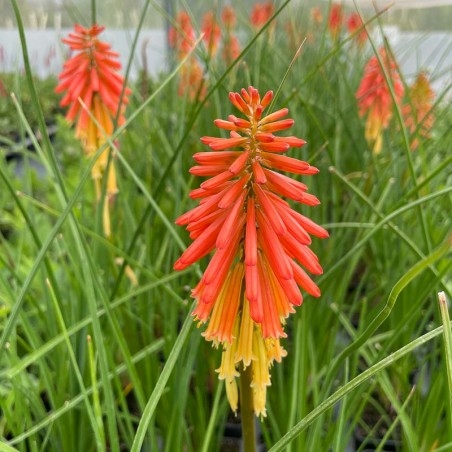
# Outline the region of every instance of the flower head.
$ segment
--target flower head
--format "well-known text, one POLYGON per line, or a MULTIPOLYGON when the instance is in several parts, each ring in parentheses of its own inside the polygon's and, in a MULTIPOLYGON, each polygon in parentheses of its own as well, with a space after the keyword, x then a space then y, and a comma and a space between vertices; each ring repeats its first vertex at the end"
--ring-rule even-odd
POLYGON ((201 63, 196 58, 192 57, 187 60, 186 65, 183 65, 180 71, 180 75, 178 91, 178 95, 182 97, 186 96, 191 101, 204 98, 207 88, 203 70, 201 63))
POLYGON ((241 48, 237 36, 230 34, 223 42, 222 54, 223 58, 227 65, 229 65, 239 56, 241 52, 241 48))
POLYGON ((222 21, 225 31, 223 39, 222 48, 222 55, 223 59, 226 63, 226 65, 230 65, 240 54, 241 50, 239 41, 237 37, 234 33, 234 29, 236 25, 236 15, 234 9, 231 7, 226 5, 223 9, 221 15, 222 21))
POLYGON ((340 34, 343 23, 343 14, 342 5, 338 3, 333 3, 331 6, 328 19, 328 27, 333 40, 337 40, 340 34))
POLYGON ((237 19, 236 20, 236 15, 235 11, 231 6, 227 5, 225 5, 222 10, 221 15, 222 22, 226 30, 231 30, 235 28, 237 19))
POLYGON ((312 7, 310 11, 310 17, 311 21, 315 24, 321 24, 323 21, 323 16, 322 11, 320 7, 316 6, 317 7, 312 7))
POLYGON ((382 140, 382 133, 388 126, 393 113, 394 106, 392 101, 391 92, 385 77, 385 72, 392 86, 396 102, 399 103, 404 93, 404 88, 397 70, 397 65, 385 48, 381 48, 379 51, 380 62, 376 55, 372 56, 366 65, 364 71, 364 75, 356 94, 360 116, 367 116, 366 122, 365 133, 366 138, 369 143, 373 144, 373 151, 377 154, 381 152, 382 140))
POLYGON ((272 2, 268 1, 269 2, 256 3, 254 4, 251 12, 250 21, 253 26, 257 28, 260 28, 266 24, 273 15, 275 10, 274 6, 272 2))
POLYGON ((305 184, 277 172, 278 170, 303 175, 314 175, 319 171, 308 163, 283 155, 292 147, 302 147, 306 141, 293 136, 278 136, 274 133, 289 129, 295 121, 286 118, 289 109, 284 108, 267 115, 262 114, 272 100, 273 94, 270 90, 261 98, 257 89, 251 87, 229 95, 230 101, 245 118, 230 115, 227 120, 218 119, 213 122, 218 128, 231 132, 229 138, 203 136, 200 140, 212 150, 193 155, 197 165, 191 168, 191 174, 210 178, 190 193, 191 198, 200 200, 199 205, 177 219, 177 225, 186 225, 193 242, 175 263, 175 270, 182 270, 213 251, 213 256, 192 295, 198 301, 193 316, 201 323, 209 322, 204 334, 205 339, 223 347, 219 378, 225 380, 228 399, 233 410, 237 409, 237 390, 236 379, 239 370, 251 365, 253 373, 254 408, 256 415, 265 415, 266 388, 270 385, 269 369, 274 361, 279 362, 286 354, 279 341, 287 335, 284 331, 285 318, 304 301, 299 287, 316 298, 321 294, 319 289, 302 267, 315 275, 323 272, 316 255, 310 250, 311 236, 328 237, 327 231, 291 208, 286 198, 311 206, 319 204, 318 198, 308 193, 305 184))
MULTIPOLYGON (((95 24, 89 28, 85 28, 79 25, 75 25, 73 33, 63 40, 75 54, 65 62, 63 70, 59 76, 59 82, 55 92, 67 92, 59 104, 70 107, 66 115, 67 120, 77 122, 77 134, 86 138, 90 123, 90 112, 96 113, 96 102, 100 104, 100 110, 99 115, 93 114, 98 121, 107 131, 111 130, 112 124, 111 119, 117 115, 119 106, 123 106, 118 121, 119 125, 125 121, 123 113, 124 108, 128 101, 129 89, 125 88, 122 99, 124 79, 117 71, 122 67, 118 60, 119 54, 112 51, 110 45, 98 39, 98 35, 106 28, 95 24), (81 99, 85 107, 83 107, 79 99, 81 99)), ((88 142, 88 146, 96 143, 88 142)))
POLYGON ((170 27, 168 37, 170 46, 176 50, 177 58, 181 60, 190 52, 196 40, 195 35, 195 31, 188 13, 184 11, 180 11, 177 15, 175 20, 176 24, 176 27, 170 27))
POLYGON ((219 44, 221 37, 221 30, 214 13, 212 11, 208 11, 203 17, 202 26, 201 30, 204 35, 203 39, 207 47, 209 55, 214 56, 218 49, 219 44))
MULTIPOLYGON (((404 118, 406 128, 413 134, 418 128, 418 134, 424 137, 428 137, 434 121, 434 115, 432 111, 432 103, 435 95, 432 89, 426 73, 422 70, 417 76, 415 80, 409 89, 409 102, 402 107, 402 115, 404 118)), ((412 143, 412 149, 416 148, 418 144, 418 140, 416 137, 412 143)))
MULTIPOLYGON (((98 35, 105 29, 97 24, 89 28, 85 28, 80 25, 75 25, 74 32, 62 41, 75 53, 64 64, 63 70, 59 76, 59 82, 55 92, 66 92, 60 104, 64 106, 70 106, 66 115, 67 120, 76 122, 76 135, 81 141, 87 155, 91 155, 104 144, 113 132, 115 116, 118 116, 118 125, 124 124, 125 119, 123 114, 130 90, 124 87, 124 79, 117 71, 122 67, 118 60, 119 54, 112 51, 110 45, 99 40, 98 35)), ((108 147, 99 157, 92 169, 92 176, 96 184, 97 197, 100 198, 101 179, 107 167, 110 149, 108 147)), ((107 177, 107 196, 111 200, 117 192, 115 171, 113 165, 109 165, 107 177)), ((109 235, 109 215, 104 213, 104 229, 107 236, 109 235)))
POLYGON ((368 38, 368 35, 361 17, 358 13, 355 12, 350 14, 346 22, 347 29, 350 34, 357 33, 355 38, 357 43, 360 48, 364 46, 368 38))
MULTIPOLYGON (((179 76, 178 96, 186 96, 191 100, 199 99, 205 96, 206 88, 206 82, 204 75, 203 67, 195 55, 191 55, 181 69, 179 76)), ((169 31, 169 42, 171 47, 175 49, 177 59, 182 60, 191 52, 196 40, 195 31, 188 13, 184 11, 180 11, 177 15, 175 20, 177 27, 171 27, 169 31)), ((220 30, 218 25, 215 20, 215 16, 211 13, 207 13, 204 18, 203 23, 204 41, 207 47, 209 53, 213 56, 217 50, 220 30)))

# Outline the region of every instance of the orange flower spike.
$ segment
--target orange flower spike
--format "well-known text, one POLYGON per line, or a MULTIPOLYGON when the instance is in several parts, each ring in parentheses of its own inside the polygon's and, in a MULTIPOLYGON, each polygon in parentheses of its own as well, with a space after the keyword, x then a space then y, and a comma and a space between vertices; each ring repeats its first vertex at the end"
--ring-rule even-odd
POLYGON ((176 26, 169 29, 169 42, 170 46, 176 50, 179 59, 183 59, 190 51, 195 41, 195 31, 191 21, 191 19, 187 12, 181 10, 176 16, 175 20, 176 26))
POLYGON ((221 18, 224 25, 227 30, 230 30, 234 28, 236 24, 236 15, 234 10, 231 6, 227 5, 223 7, 221 14, 221 18))
POLYGON ((305 162, 282 155, 292 147, 302 147, 306 141, 293 136, 277 136, 273 134, 290 128, 295 121, 286 118, 289 109, 283 108, 265 116, 264 112, 274 96, 270 90, 262 98, 256 88, 251 87, 229 95, 230 102, 246 117, 229 116, 227 120, 218 119, 213 122, 218 128, 229 131, 230 138, 202 137, 201 141, 213 151, 193 155, 197 164, 189 171, 193 174, 210 178, 189 194, 194 199, 200 199, 199 205, 175 220, 178 225, 185 225, 194 241, 174 264, 175 270, 181 270, 212 252, 212 257, 199 283, 191 293, 197 303, 193 313, 195 320, 208 323, 204 336, 215 345, 223 346, 222 364, 218 370, 220 379, 225 379, 227 397, 233 411, 237 408, 237 387, 235 380, 239 375, 238 369, 252 365, 254 373, 251 385, 254 389, 254 410, 257 415, 265 415, 266 388, 270 383, 269 368, 275 360, 279 362, 286 353, 279 343, 279 339, 285 337, 284 320, 303 300, 300 287, 312 296, 320 296, 320 290, 301 267, 314 274, 320 274, 322 269, 316 256, 308 247, 311 242, 310 234, 325 238, 328 232, 291 208, 281 196, 314 206, 319 202, 315 196, 308 194, 306 185, 276 172, 277 169, 304 175, 316 174, 318 170, 305 162))
POLYGON ((349 34, 358 33, 355 37, 357 43, 360 48, 362 48, 366 42, 368 38, 367 30, 365 28, 361 17, 358 13, 354 12, 349 15, 349 16, 346 22, 346 26, 349 34))
POLYGON ((321 24, 323 21, 323 16, 321 8, 317 6, 318 7, 312 7, 310 11, 310 18, 313 23, 317 25, 321 24))
POLYGON ((203 16, 201 31, 204 35, 203 39, 208 49, 208 53, 212 56, 216 55, 221 37, 221 30, 219 25, 213 12, 209 11, 203 16))
POLYGON ((227 65, 229 65, 239 56, 240 52, 240 45, 237 36, 233 32, 236 25, 236 14, 234 10, 231 6, 226 5, 223 9, 221 13, 221 18, 224 28, 225 33, 223 37, 222 52, 222 56, 227 65))
POLYGON ((385 77, 385 72, 391 81, 396 103, 400 102, 404 93, 404 88, 397 70, 397 65, 390 55, 387 53, 385 48, 380 48, 379 53, 381 64, 375 55, 370 58, 364 70, 364 74, 356 94, 360 116, 366 116, 365 135, 367 141, 372 145, 373 151, 376 155, 381 152, 382 144, 382 131, 388 127, 393 114, 393 103, 390 90, 385 77))
POLYGON ((342 5, 338 3, 333 3, 330 10, 328 20, 328 27, 333 40, 337 40, 340 34, 343 23, 343 14, 342 5))
MULTIPOLYGON (((118 125, 125 123, 124 112, 130 92, 129 88, 124 88, 124 79, 117 71, 122 67, 117 59, 120 55, 110 50, 110 45, 99 40, 98 36, 105 28, 96 24, 89 28, 85 28, 77 24, 67 38, 63 39, 64 43, 68 45, 74 54, 71 58, 64 63, 63 70, 59 76, 59 83, 54 90, 59 93, 66 92, 59 105, 69 106, 66 116, 67 121, 76 123, 76 135, 81 141, 87 155, 91 155, 105 143, 108 137, 112 135, 114 119, 118 116, 118 125)), ((104 175, 107 177, 106 191, 108 199, 104 205, 103 223, 105 235, 110 237, 109 201, 113 200, 117 192, 116 176, 113 163, 109 167, 108 174, 105 175, 110 150, 108 147, 99 157, 92 169, 92 178, 94 179, 97 199, 101 196, 101 180, 104 175)))
POLYGON ((241 47, 238 38, 234 35, 230 35, 226 42, 225 40, 222 53, 224 59, 228 65, 232 63, 235 59, 237 59, 241 52, 241 47))
MULTIPOLYGON (((191 57, 181 70, 178 91, 178 95, 182 97, 187 96, 189 100, 201 99, 206 95, 206 81, 204 78, 204 72, 201 64, 195 57, 191 57)), ((181 60, 191 50, 191 45, 180 54, 181 60)))
MULTIPOLYGON (((103 103, 111 105, 110 113, 116 116, 116 110, 119 104, 123 83, 123 78, 116 72, 121 66, 116 59, 119 55, 111 50, 108 44, 98 40, 98 35, 105 29, 97 24, 87 29, 75 24, 75 32, 69 34, 69 38, 63 40, 73 51, 80 52, 75 55, 65 62, 63 70, 59 77, 60 81, 55 90, 59 92, 67 91, 66 95, 61 102, 61 106, 75 105, 74 111, 68 119, 73 120, 79 114, 81 107, 78 98, 82 92, 86 92, 84 98, 88 111, 91 107, 92 94, 99 91, 103 85, 108 85, 108 89, 104 90, 105 96, 101 96, 103 103)), ((122 103, 127 102, 127 97, 131 92, 127 88, 122 103)))
MULTIPOLYGON (((418 75, 409 89, 409 102, 402 107, 402 116, 403 116, 406 128, 413 134, 418 130, 418 135, 425 138, 428 138, 434 122, 434 115, 432 111, 433 105, 433 100, 435 96, 434 92, 432 89, 426 73, 422 70, 418 75)), ((419 140, 415 137, 411 144, 411 148, 414 149, 418 146, 419 140)))
POLYGON ((250 21, 253 26, 257 28, 260 28, 265 25, 268 21, 274 14, 274 6, 272 2, 264 2, 260 3, 255 3, 251 12, 250 21))

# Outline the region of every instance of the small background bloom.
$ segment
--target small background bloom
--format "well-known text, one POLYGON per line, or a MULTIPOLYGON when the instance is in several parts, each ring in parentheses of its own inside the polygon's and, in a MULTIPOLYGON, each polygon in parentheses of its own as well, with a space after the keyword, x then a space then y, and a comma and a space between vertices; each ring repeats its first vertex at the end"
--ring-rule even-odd
MULTIPOLYGON (((121 66, 118 60, 119 54, 112 51, 110 45, 98 39, 98 36, 105 28, 96 24, 89 28, 85 28, 80 25, 75 25, 74 30, 63 42, 69 46, 73 54, 65 63, 63 70, 59 76, 59 83, 55 90, 59 93, 66 92, 60 104, 69 107, 66 116, 67 121, 76 122, 76 135, 81 141, 87 155, 92 156, 99 148, 105 144, 113 132, 116 118, 119 126, 125 122, 124 112, 130 90, 124 86, 124 79, 118 72, 121 66)), ((108 203, 112 201, 118 191, 114 163, 109 161, 111 153, 110 147, 106 147, 96 161, 92 169, 92 178, 94 179, 97 199, 101 198, 102 179, 106 173, 106 191, 107 199, 104 205, 104 213, 103 218, 105 235, 110 236, 111 232, 108 203)))
POLYGON ((386 76, 387 76, 392 87, 396 103, 400 103, 404 92, 404 88, 400 78, 396 64, 391 55, 384 48, 379 49, 379 58, 375 55, 370 58, 365 67, 364 74, 356 94, 360 116, 366 116, 365 131, 365 135, 366 139, 372 147, 374 153, 377 154, 381 152, 382 146, 382 136, 383 132, 388 126, 394 111, 394 104, 386 76))
POLYGON ((427 75, 425 71, 420 71, 413 83, 409 88, 408 92, 407 101, 402 108, 402 114, 404 118, 405 125, 411 134, 416 134, 411 144, 414 150, 419 144, 419 137, 428 138, 431 130, 434 124, 433 102, 435 95, 432 89, 427 75))

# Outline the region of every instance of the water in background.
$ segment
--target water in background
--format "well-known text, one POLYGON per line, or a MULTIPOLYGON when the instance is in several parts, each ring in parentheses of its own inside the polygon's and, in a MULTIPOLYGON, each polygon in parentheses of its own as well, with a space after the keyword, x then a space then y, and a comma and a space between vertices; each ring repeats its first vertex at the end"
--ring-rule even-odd
MULTIPOLYGON (((402 73, 409 84, 421 68, 427 70, 431 76, 433 88, 438 93, 452 83, 452 33, 438 32, 403 32, 394 27, 387 27, 382 30, 391 46, 401 67, 402 73)), ((73 30, 68 29, 52 30, 45 30, 26 30, 26 36, 29 56, 33 72, 39 77, 44 78, 50 75, 55 75, 60 72, 68 51, 66 46, 60 40, 73 30)), ((145 66, 148 74, 154 76, 168 70, 168 51, 165 31, 161 29, 143 29, 140 33, 129 76, 130 80, 136 80, 140 70, 145 66)), ((23 71, 23 60, 18 30, 10 29, 0 29, 0 72, 10 72, 23 71)), ((124 71, 127 64, 135 30, 129 29, 108 29, 102 35, 102 39, 111 44, 113 50, 119 52, 124 71)), ((376 42, 381 41, 377 37, 376 42)))
MULTIPOLYGON (((26 30, 26 38, 30 63, 34 74, 41 78, 45 78, 51 75, 56 75, 61 71, 63 63, 68 54, 68 48, 60 40, 68 35, 73 29, 66 29, 54 30, 46 29, 44 30, 26 30)), ((140 70, 145 64, 149 75, 154 76, 161 72, 167 70, 167 53, 165 33, 163 29, 143 29, 140 33, 129 77, 132 81, 136 79, 140 70)), ((0 72, 10 72, 23 71, 24 66, 20 41, 18 31, 13 29, 0 29, 0 72)), ((112 50, 119 53, 124 72, 127 65, 135 31, 126 29, 109 29, 102 32, 101 39, 111 45, 112 50)))

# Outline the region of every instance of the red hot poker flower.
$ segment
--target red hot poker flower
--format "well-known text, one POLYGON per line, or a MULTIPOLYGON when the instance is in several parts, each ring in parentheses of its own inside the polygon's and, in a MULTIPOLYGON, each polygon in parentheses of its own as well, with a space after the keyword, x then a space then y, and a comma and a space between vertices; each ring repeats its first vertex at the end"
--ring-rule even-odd
MULTIPOLYGON (((204 97, 206 89, 206 80, 204 79, 203 68, 201 64, 195 56, 191 55, 187 62, 182 68, 180 74, 178 92, 179 96, 186 96, 191 100, 200 99, 204 97)), ((180 11, 177 15, 175 20, 177 27, 171 27, 169 31, 169 43, 171 47, 175 49, 177 58, 182 61, 191 51, 196 41, 195 31, 188 13, 184 11, 180 11)), ((215 18, 210 12, 205 16, 203 25, 204 39, 208 49, 212 56, 217 50, 220 28, 215 22, 215 18)))
POLYGON ((170 46, 176 50, 178 59, 182 60, 191 50, 196 40, 194 28, 192 24, 191 19, 187 12, 181 10, 177 15, 175 21, 177 25, 176 27, 171 27, 169 31, 169 42, 170 46))
MULTIPOLYGON (((110 45, 97 39, 99 35, 105 28, 96 24, 88 29, 76 24, 75 29, 63 42, 68 45, 74 54, 69 60, 65 62, 63 70, 59 77, 60 82, 56 88, 56 92, 66 92, 60 104, 64 106, 70 106, 65 118, 76 123, 76 136, 82 141, 86 154, 91 155, 107 141, 107 137, 113 133, 113 124, 119 108, 121 109, 118 120, 119 125, 123 124, 125 120, 123 113, 131 90, 124 88, 124 78, 117 72, 121 67, 118 58, 119 54, 112 51, 110 45)), ((106 149, 95 163, 91 173, 96 185, 97 198, 100 198, 101 179, 106 169, 110 150, 106 149)), ((116 180, 114 166, 110 164, 107 179, 107 196, 111 200, 117 192, 116 180)), ((108 237, 110 234, 108 208, 104 213, 104 231, 108 237)))
POLYGON ((357 32, 356 38, 356 42, 361 49, 368 39, 368 35, 366 30, 363 25, 362 17, 357 13, 355 12, 350 14, 346 22, 347 29, 350 35, 357 32))
MULTIPOLYGON (((428 137, 434 122, 434 115, 432 111, 433 107, 432 103, 435 95, 432 89, 426 73, 421 71, 416 78, 409 90, 409 102, 402 107, 402 114, 404 118, 406 128, 413 134, 418 130, 419 136, 428 137)), ((413 139, 411 146, 413 150, 418 146, 419 142, 417 138, 413 139)))
POLYGON ((175 270, 182 270, 210 253, 214 253, 200 281, 191 294, 198 301, 194 313, 195 319, 208 324, 203 336, 217 346, 221 343, 223 350, 219 378, 225 380, 228 399, 233 410, 237 409, 238 399, 236 379, 239 370, 251 365, 253 373, 254 408, 256 415, 265 416, 266 387, 270 385, 269 369, 274 361, 279 362, 286 353, 279 341, 286 336, 284 329, 285 318, 304 301, 299 287, 316 298, 321 294, 319 289, 302 267, 315 275, 323 272, 316 255, 310 250, 311 235, 323 238, 328 236, 327 231, 291 208, 285 197, 310 206, 319 204, 318 198, 308 193, 305 184, 279 173, 278 170, 303 175, 314 175, 319 171, 307 163, 284 155, 291 147, 302 147, 306 141, 293 136, 276 136, 276 132, 289 129, 295 121, 286 118, 289 109, 283 108, 264 117, 263 113, 274 95, 270 90, 261 98, 257 89, 251 87, 229 95, 230 101, 245 118, 229 115, 228 120, 216 119, 215 126, 230 132, 230 138, 204 137, 200 140, 212 150, 193 155, 197 165, 189 170, 193 175, 211 177, 190 193, 191 198, 200 200, 199 205, 177 219, 177 225, 186 225, 193 242, 175 263, 175 270))
POLYGON ((323 21, 323 16, 322 11, 320 7, 316 6, 317 7, 312 7, 310 11, 310 17, 311 21, 315 24, 321 24, 323 21))
POLYGON ((404 93, 404 88, 397 70, 397 65, 391 56, 386 52, 385 48, 380 48, 379 54, 382 65, 380 63, 376 55, 372 56, 366 65, 360 85, 356 93, 360 116, 367 116, 365 130, 365 136, 367 141, 373 145, 373 152, 377 154, 381 152, 383 130, 388 127, 391 118, 393 114, 393 104, 390 90, 385 77, 384 71, 391 81, 396 102, 399 103, 404 93))
POLYGON ((225 5, 222 10, 221 15, 222 22, 226 30, 231 30, 235 28, 236 24, 236 16, 235 11, 231 6, 227 5, 225 5))
POLYGON ((342 5, 337 3, 333 3, 330 10, 328 20, 328 27, 333 40, 337 40, 341 31, 343 23, 343 16, 342 5))
MULTIPOLYGON (((82 133, 88 129, 89 115, 87 111, 92 111, 97 97, 107 116, 115 117, 120 104, 124 107, 128 102, 127 96, 131 93, 129 89, 125 90, 124 97, 119 99, 123 88, 124 79, 117 71, 122 67, 118 60, 119 54, 112 51, 110 45, 101 41, 96 37, 106 28, 98 25, 94 25, 88 29, 75 24, 75 33, 69 33, 69 37, 62 40, 76 53, 64 64, 63 72, 59 75, 60 82, 56 88, 56 92, 67 92, 61 102, 62 106, 70 106, 66 116, 69 121, 77 121, 77 132, 82 133), (84 102, 86 109, 82 108, 79 98, 84 102)), ((123 109, 119 118, 119 124, 124 123, 123 109)), ((99 115, 99 123, 104 124, 99 115)))
POLYGON ((264 2, 260 3, 255 3, 251 12, 250 20, 252 25, 257 28, 260 28, 266 24, 273 15, 275 10, 274 6, 272 2, 264 2))
POLYGON ((186 96, 192 101, 199 99, 203 99, 205 97, 207 86, 204 77, 203 69, 199 61, 195 58, 189 58, 186 64, 181 69, 178 91, 178 95, 182 97, 186 96))
POLYGON ((225 33, 224 33, 222 49, 222 56, 227 65, 230 65, 240 54, 240 44, 237 37, 233 32, 236 24, 236 15, 234 9, 227 5, 222 9, 221 17, 224 28, 225 33))
POLYGON ((231 34, 225 38, 223 45, 222 54, 223 58, 227 65, 229 65, 239 56, 241 51, 240 44, 236 35, 231 34))
POLYGON ((208 50, 209 55, 214 56, 216 55, 221 37, 221 30, 220 26, 217 21, 215 15, 212 11, 208 11, 203 17, 202 26, 201 30, 204 35, 203 39, 206 46, 208 50))

